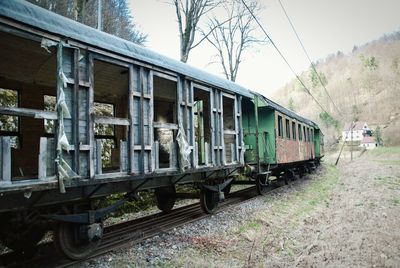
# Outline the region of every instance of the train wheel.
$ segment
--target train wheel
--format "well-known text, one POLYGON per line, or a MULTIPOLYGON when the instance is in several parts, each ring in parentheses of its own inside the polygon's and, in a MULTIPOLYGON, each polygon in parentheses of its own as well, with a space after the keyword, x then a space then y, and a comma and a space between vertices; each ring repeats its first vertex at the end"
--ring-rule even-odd
POLYGON ((84 236, 87 231, 87 225, 78 224, 74 223, 61 222, 57 224, 54 233, 54 242, 56 246, 67 258, 75 260, 85 259, 92 254, 100 243, 100 238, 95 239, 91 239, 91 240, 84 236))
POLYGON ((157 206, 161 211, 166 212, 170 212, 172 209, 175 203, 176 199, 176 191, 174 186, 165 186, 167 187, 163 187, 155 189, 155 195, 157 203, 157 206))
POLYGON ((257 191, 259 195, 264 195, 266 194, 269 183, 268 177, 270 177, 267 175, 258 175, 256 179, 256 185, 257 191))
POLYGON ((43 237, 47 230, 37 225, 34 225, 22 227, 16 227, 12 225, 9 225, 3 229, 5 235, 2 236, 1 240, 4 245, 16 252, 27 254, 32 254, 36 252, 36 248, 35 247, 37 244, 43 237))
POLYGON ((219 201, 219 197, 218 192, 216 192, 203 188, 200 193, 200 203, 202 208, 204 212, 208 214, 212 214, 217 210, 219 201))

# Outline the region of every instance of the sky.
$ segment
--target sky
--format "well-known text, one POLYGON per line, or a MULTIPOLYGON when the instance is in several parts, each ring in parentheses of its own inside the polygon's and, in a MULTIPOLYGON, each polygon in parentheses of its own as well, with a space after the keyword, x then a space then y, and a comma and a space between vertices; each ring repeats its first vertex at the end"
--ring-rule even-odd
MULTIPOLYGON (((351 52, 354 45, 361 45, 378 38, 384 34, 400 30, 400 0, 281 0, 305 47, 312 61, 316 61, 340 50, 346 54, 351 52)), ((179 33, 174 6, 168 3, 168 0, 128 0, 134 20, 141 31, 148 34, 146 47, 172 58, 179 60, 179 33)), ((236 82, 248 88, 267 95, 288 83, 295 77, 271 44, 264 44, 247 51, 243 56, 243 61, 240 66, 236 82)), ((259 17, 261 23, 274 42, 298 74, 309 68, 310 64, 294 34, 288 21, 283 12, 278 0, 257 0, 263 7, 259 17)), ((188 64, 212 73, 223 76, 221 67, 216 63, 209 64, 214 60, 215 51, 206 41, 190 52, 188 64)), ((258 36, 263 37, 262 31, 258 31, 258 36)))

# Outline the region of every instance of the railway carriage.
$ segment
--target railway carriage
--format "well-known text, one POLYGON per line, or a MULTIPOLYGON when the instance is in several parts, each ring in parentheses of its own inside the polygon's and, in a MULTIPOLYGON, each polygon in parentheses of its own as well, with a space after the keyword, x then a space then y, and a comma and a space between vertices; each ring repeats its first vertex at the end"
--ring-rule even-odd
POLYGON ((70 20, 23 1, 0 1, 0 218, 0 241, 14 250, 26 251, 32 248, 49 228, 54 228, 54 240, 58 248, 69 258, 80 259, 92 254, 102 235, 102 222, 105 216, 127 200, 134 200, 138 191, 153 189, 160 209, 166 212, 172 209, 176 198, 175 185, 190 184, 199 189, 201 205, 205 212, 213 213, 233 183, 256 184, 261 194, 272 176, 280 177, 308 171, 322 156, 322 134, 316 124, 289 111, 262 96, 236 84, 160 55, 137 45, 70 20), (108 207, 98 208, 96 200, 114 193, 125 193, 124 198, 108 207))

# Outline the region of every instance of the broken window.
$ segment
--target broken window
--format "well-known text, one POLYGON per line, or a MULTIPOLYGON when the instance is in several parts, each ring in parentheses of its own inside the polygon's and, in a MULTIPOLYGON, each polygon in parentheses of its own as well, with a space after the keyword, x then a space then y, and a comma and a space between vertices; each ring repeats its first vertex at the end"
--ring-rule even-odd
POLYGON ((94 133, 96 146, 95 155, 96 174, 109 173, 126 172, 128 168, 129 157, 128 150, 129 120, 128 121, 129 101, 128 93, 129 91, 129 73, 127 67, 98 60, 94 60, 94 133))
MULTIPOLYGON (((11 180, 37 179, 39 176, 39 156, 41 145, 41 139, 46 137, 44 123, 46 116, 54 117, 56 114, 46 113, 42 113, 45 109, 43 94, 56 96, 56 47, 50 47, 46 50, 42 48, 40 42, 14 35, 3 31, 0 34, 0 68, 1 72, 0 87, 0 128, 2 139, 10 139, 11 148, 10 152, 10 163, 5 169, 10 169, 11 180)), ((46 148, 42 148, 42 153, 46 155, 42 158, 49 161, 47 176, 54 176, 54 160, 53 156, 50 152, 51 148, 54 144, 54 138, 49 138, 48 145, 46 148)))
POLYGON ((155 162, 155 169, 170 168, 177 169, 177 148, 176 137, 178 129, 177 118, 177 82, 172 79, 174 78, 169 79, 155 75, 154 75, 153 80, 154 110, 154 132, 155 154, 156 157, 155 162))
POLYGON ((210 112, 210 92, 206 89, 201 89, 195 86, 194 89, 194 124, 195 140, 197 148, 197 157, 199 165, 207 165, 211 159, 211 151, 210 147, 211 137, 210 112))
POLYGON ((234 97, 230 97, 224 94, 223 99, 223 121, 224 137, 225 159, 225 163, 232 163, 237 161, 236 154, 236 140, 235 117, 235 101, 234 97))
MULTIPOLYGON (((111 124, 107 124, 95 123, 94 126, 95 133, 95 137, 96 141, 101 141, 101 149, 102 147, 101 153, 102 167, 104 171, 112 167, 112 150, 115 149, 115 139, 116 141, 115 132, 115 126, 111 124)), ((94 102, 94 114, 98 116, 114 117, 115 111, 114 105, 106 103, 94 102)))

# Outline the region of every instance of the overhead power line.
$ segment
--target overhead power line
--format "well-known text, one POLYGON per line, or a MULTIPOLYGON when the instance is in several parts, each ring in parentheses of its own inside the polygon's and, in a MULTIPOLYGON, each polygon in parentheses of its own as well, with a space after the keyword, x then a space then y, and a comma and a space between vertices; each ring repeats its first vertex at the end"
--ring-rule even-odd
POLYGON ((244 5, 251 15, 263 32, 277 51, 289 68, 306 91, 324 112, 329 114, 323 107, 319 101, 315 98, 311 92, 300 78, 299 76, 294 70, 286 58, 269 35, 264 28, 257 18, 245 2, 244 0, 241 0, 244 5))
POLYGON ((312 61, 305 47, 294 26, 281 1, 282 0, 278 0, 281 7, 286 17, 290 24, 292 29, 296 36, 296 37, 300 44, 303 50, 303 51, 310 63, 313 71, 314 71, 317 76, 319 81, 324 89, 325 92, 335 108, 338 111, 339 115, 342 115, 340 111, 328 92, 321 78, 321 77, 317 71, 315 65, 312 61))

